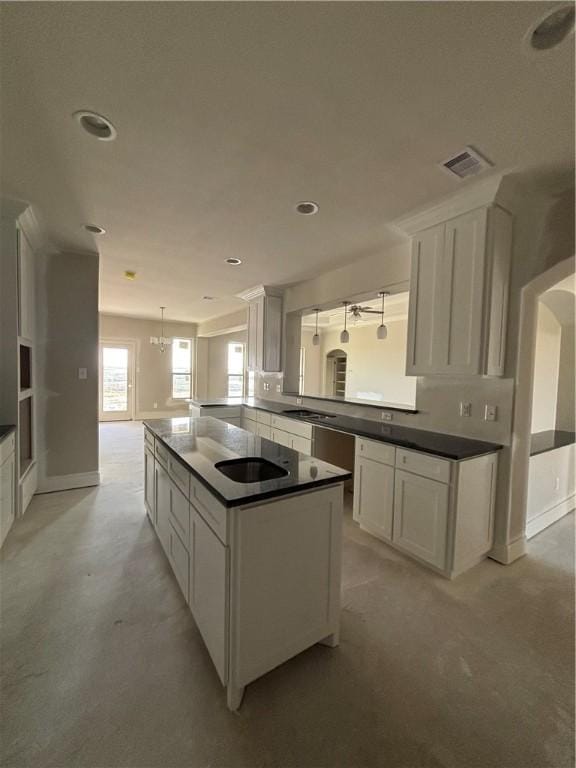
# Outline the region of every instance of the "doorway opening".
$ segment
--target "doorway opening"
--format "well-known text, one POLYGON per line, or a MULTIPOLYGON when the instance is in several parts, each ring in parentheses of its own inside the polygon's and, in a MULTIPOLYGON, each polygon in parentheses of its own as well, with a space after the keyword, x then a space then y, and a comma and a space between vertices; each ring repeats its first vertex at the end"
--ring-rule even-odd
POLYGON ((99 355, 99 420, 103 422, 134 420, 134 344, 129 342, 109 342, 104 340, 100 342, 99 355))
POLYGON ((526 519, 526 537, 530 538, 546 528, 574 509, 576 488, 575 466, 576 461, 575 426, 575 279, 574 273, 542 292, 537 299, 532 394, 530 451, 526 519))
POLYGON ((347 363, 347 353, 340 349, 334 349, 327 353, 326 358, 325 381, 325 385, 324 389, 328 397, 339 398, 345 399, 346 389, 347 363))

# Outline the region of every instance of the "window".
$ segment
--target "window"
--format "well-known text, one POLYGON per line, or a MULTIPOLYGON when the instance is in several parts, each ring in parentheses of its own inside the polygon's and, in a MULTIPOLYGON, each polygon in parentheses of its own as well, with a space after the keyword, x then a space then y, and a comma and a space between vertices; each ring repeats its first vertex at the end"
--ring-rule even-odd
POLYGON ((227 397, 242 397, 244 390, 244 344, 232 342, 228 344, 228 356, 227 372, 228 374, 227 397))
POLYGON ((192 361, 192 340, 174 338, 172 345, 172 399, 185 399, 191 397, 192 361))

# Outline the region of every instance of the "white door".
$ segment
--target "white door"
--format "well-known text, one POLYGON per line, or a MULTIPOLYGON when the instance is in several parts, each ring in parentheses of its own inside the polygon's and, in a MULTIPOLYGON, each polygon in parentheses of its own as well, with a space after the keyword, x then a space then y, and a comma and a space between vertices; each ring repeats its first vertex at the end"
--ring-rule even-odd
POLYGON ((427 562, 441 569, 446 569, 447 534, 449 493, 449 487, 439 482, 396 469, 395 479, 393 541, 401 547, 427 562))
POLYGON ((366 458, 357 458, 355 465, 354 509, 355 517, 369 532, 388 540, 392 540, 394 507, 394 468, 366 458))
POLYGON ((128 343, 118 343, 101 341, 100 345, 99 386, 100 395, 99 414, 100 421, 129 420, 133 419, 133 382, 134 354, 133 345, 128 343))

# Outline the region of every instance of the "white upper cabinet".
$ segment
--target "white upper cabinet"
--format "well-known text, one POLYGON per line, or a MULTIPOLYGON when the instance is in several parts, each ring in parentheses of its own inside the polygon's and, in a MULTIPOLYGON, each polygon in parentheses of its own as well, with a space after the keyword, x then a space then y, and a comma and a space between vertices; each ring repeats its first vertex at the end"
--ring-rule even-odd
POLYGON ((278 372, 282 371, 281 348, 282 326, 282 296, 268 292, 266 288, 260 286, 241 295, 249 303, 248 312, 248 353, 247 357, 249 369, 267 372, 278 372))
POLYGON ((34 254, 23 231, 18 228, 18 333, 20 337, 29 340, 33 340, 35 335, 35 299, 34 276, 34 254))
POLYGON ((497 206, 483 206, 436 225, 414 235, 412 243, 412 260, 408 332, 407 375, 503 375, 511 246, 511 215, 497 206))

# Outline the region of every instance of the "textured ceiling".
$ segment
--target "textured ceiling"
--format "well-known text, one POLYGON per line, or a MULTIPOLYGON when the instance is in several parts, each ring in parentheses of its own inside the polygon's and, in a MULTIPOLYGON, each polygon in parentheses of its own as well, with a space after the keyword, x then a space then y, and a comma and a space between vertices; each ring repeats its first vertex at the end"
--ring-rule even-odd
POLYGON ((101 310, 113 313, 156 317, 161 303, 172 320, 200 321, 237 308, 234 294, 253 285, 294 282, 384 248, 396 237, 386 225, 399 215, 462 188, 435 165, 470 143, 495 162, 495 172, 519 168, 554 174, 570 171, 573 161, 573 39, 551 52, 529 55, 522 43, 528 27, 552 5, 538 2, 380 3, 95 3, 18 3, 1 4, 2 194, 31 201, 58 247, 83 251, 99 248, 101 256, 101 310), (93 109, 109 117, 119 130, 116 142, 98 142, 82 132, 70 115, 78 109, 93 109), (308 198, 320 202, 320 214, 306 218, 293 213, 294 203, 308 198), (86 221, 104 226, 108 233, 97 241, 81 229, 86 221), (236 269, 222 262, 231 256, 244 260, 236 269), (138 271, 132 283, 121 276, 126 268, 138 271), (220 297, 203 303, 204 294, 220 297))

